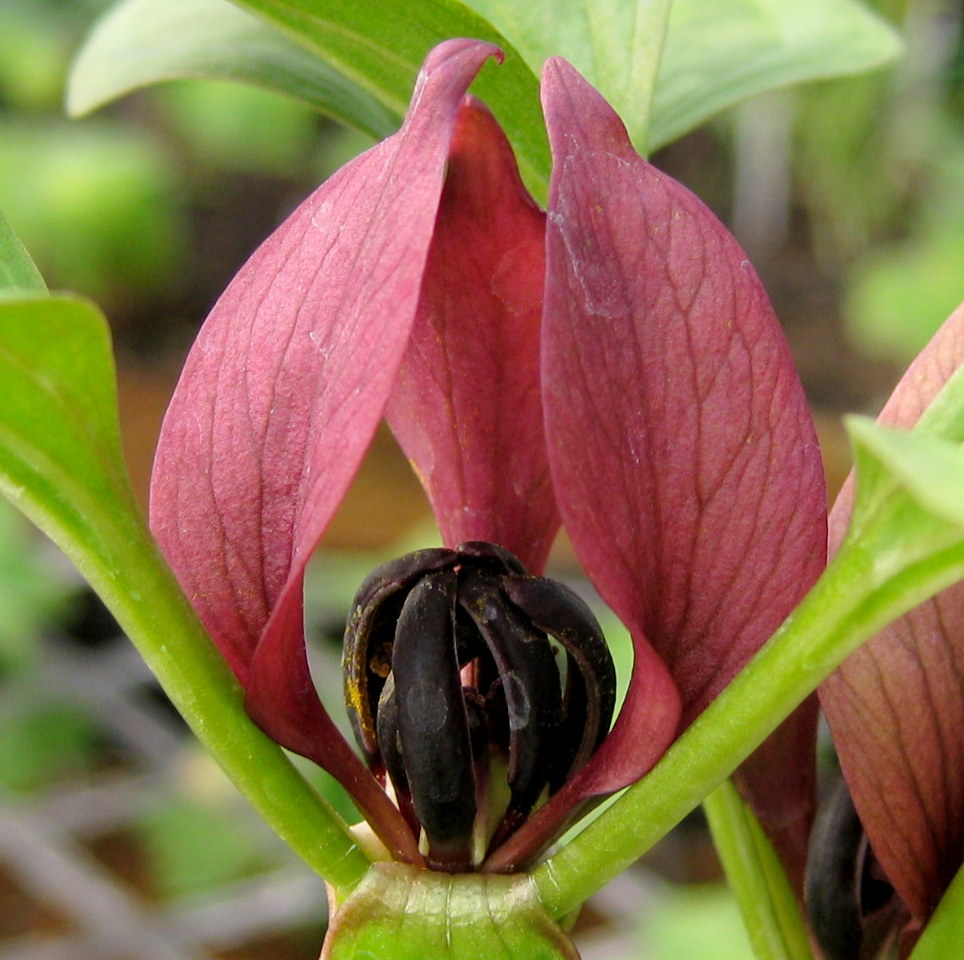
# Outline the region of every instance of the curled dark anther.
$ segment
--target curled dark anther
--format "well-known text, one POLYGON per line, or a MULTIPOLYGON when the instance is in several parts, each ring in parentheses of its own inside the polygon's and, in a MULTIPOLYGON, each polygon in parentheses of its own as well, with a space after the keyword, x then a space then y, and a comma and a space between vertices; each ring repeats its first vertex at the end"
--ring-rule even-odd
POLYGON ((375 775, 390 779, 400 809, 413 829, 424 831, 431 866, 448 871, 469 871, 522 824, 540 799, 556 790, 587 761, 608 731, 614 706, 615 676, 611 658, 592 613, 570 590, 551 580, 530 577, 512 553, 491 544, 469 541, 454 550, 423 550, 382 566, 366 579, 357 594, 345 638, 344 667, 346 702, 356 737, 375 775))

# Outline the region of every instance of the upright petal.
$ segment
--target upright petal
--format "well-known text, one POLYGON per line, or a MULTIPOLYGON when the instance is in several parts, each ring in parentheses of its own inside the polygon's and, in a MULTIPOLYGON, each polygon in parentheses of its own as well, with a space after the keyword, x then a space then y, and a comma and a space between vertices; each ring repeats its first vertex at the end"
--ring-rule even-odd
POLYGON ((539 376, 539 348, 545 263, 545 218, 523 187, 510 146, 494 118, 480 102, 468 99, 461 110, 413 334, 388 409, 389 424, 424 482, 446 545, 472 540, 493 541, 511 550, 533 573, 540 573, 558 524, 544 441, 539 376))
MULTIPOLYGON (((680 722, 689 723, 778 627, 820 573, 826 558, 826 493, 814 427, 784 338, 761 285, 734 239, 696 197, 645 162, 631 147, 625 128, 607 103, 564 60, 549 60, 543 73, 543 100, 554 163, 548 213, 542 376, 548 450, 556 497, 565 528, 590 579, 633 635, 635 659, 627 697, 613 730, 589 763, 493 856, 489 865, 499 869, 525 858, 581 799, 623 786, 645 774, 675 737, 680 722)), ((776 805, 781 818, 798 816, 798 794, 812 784, 812 772, 776 805)), ((789 737, 806 742, 808 730, 792 728, 789 737)))
POLYGON ((762 286, 735 240, 697 198, 634 153, 619 120, 599 95, 562 61, 547 65, 544 100, 555 164, 549 215, 544 381, 550 455, 562 517, 584 564, 603 595, 641 642, 649 641, 670 668, 684 696, 684 724, 692 720, 775 630, 821 572, 825 559, 825 489, 814 428, 790 354, 762 286))
MULTIPOLYGON (((549 61, 543 78, 544 104, 554 158, 547 233, 547 284, 543 347, 543 387, 550 461, 559 508, 580 560, 601 593, 633 634, 636 658, 626 704, 608 741, 583 772, 588 781, 608 770, 639 776, 657 759, 676 729, 676 707, 664 670, 669 670, 682 696, 682 725, 690 723, 782 622, 819 574, 825 561, 825 490, 814 429, 791 356, 761 284, 734 239, 698 199, 633 152, 622 124, 604 100, 563 61, 549 61)), ((760 813, 784 818, 799 816, 798 786, 760 813)), ((812 711, 800 715, 786 736, 806 742, 812 711)))
MULTIPOLYGON (((851 655, 822 686, 819 694, 834 736, 843 771, 871 845, 892 884, 918 920, 924 923, 964 859, 964 585, 956 585, 909 613, 851 655)), ((881 423, 909 427, 915 423, 949 377, 964 361, 964 304, 955 311, 903 377, 879 417, 881 423)), ((831 515, 831 549, 836 550, 847 531, 853 499, 852 477, 839 495, 831 515)))
POLYGON ((162 428, 152 482, 151 516, 154 532, 187 593, 242 682, 261 633, 287 582, 294 581, 345 492, 380 418, 408 340, 434 224, 458 104, 468 84, 493 47, 469 41, 453 41, 432 52, 420 77, 408 118, 399 132, 346 166, 313 193, 255 253, 219 299, 191 351, 162 428))
POLYGON ((313 688, 306 661, 301 611, 304 567, 357 469, 382 414, 409 337, 433 229, 459 103, 474 75, 497 49, 475 41, 455 39, 431 52, 417 83, 409 113, 400 132, 346 166, 308 198, 248 261, 216 304, 189 357, 162 429, 152 485, 152 526, 183 587, 247 691, 249 711, 277 741, 318 761, 352 789, 362 785, 384 812, 388 803, 333 727, 313 688))

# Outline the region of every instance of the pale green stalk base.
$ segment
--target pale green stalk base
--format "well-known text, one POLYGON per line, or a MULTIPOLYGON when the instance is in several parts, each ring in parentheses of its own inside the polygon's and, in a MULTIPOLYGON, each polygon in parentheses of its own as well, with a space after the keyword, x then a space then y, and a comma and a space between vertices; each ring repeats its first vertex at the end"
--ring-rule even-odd
POLYGON ((577 952, 567 934, 546 912, 528 875, 467 874, 452 875, 415 868, 399 863, 376 863, 344 904, 333 915, 321 960, 468 960, 473 957, 488 960, 579 960, 577 952))
POLYGON ((735 894, 757 960, 814 960, 805 924, 792 888, 775 851, 764 831, 731 782, 726 781, 706 798, 703 805, 714 841, 730 887, 735 894))

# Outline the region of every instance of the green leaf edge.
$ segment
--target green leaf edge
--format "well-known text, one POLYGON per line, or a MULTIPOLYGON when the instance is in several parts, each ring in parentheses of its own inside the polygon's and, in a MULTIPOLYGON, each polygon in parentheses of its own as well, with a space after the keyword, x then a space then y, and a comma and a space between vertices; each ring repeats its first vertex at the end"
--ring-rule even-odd
MULTIPOLYGON (((417 74, 428 52, 438 44, 454 37, 469 37, 494 44, 504 52, 504 62, 496 67, 490 64, 483 68, 472 87, 498 118, 513 144, 523 177, 538 199, 544 200, 547 193, 551 165, 548 141, 540 107, 539 80, 512 44, 484 18, 457 0, 420 0, 414 21, 417 25, 418 41, 408 53, 399 50, 398 44, 381 43, 364 32, 359 15, 360 6, 352 0, 342 0, 342 7, 353 20, 343 19, 332 31, 341 40, 351 37, 358 49, 379 50, 381 57, 403 71, 406 79, 394 90, 379 90, 359 69, 350 54, 336 52, 318 39, 324 28, 318 26, 313 37, 305 28, 305 22, 321 19, 304 10, 294 11, 294 7, 307 5, 284 0, 231 0, 271 23, 314 52, 400 114, 406 111, 417 74)), ((378 0, 376 16, 392 14, 407 20, 413 19, 411 4, 406 0, 378 0)), ((314 6, 320 14, 322 8, 330 12, 335 3, 315 0, 314 6)), ((364 8, 369 24, 372 20, 371 3, 364 8)))
MULTIPOLYGON (((85 345, 111 399, 108 409, 95 411, 91 441, 113 497, 84 488, 83 482, 58 470, 38 445, 30 449, 29 438, 11 436, 0 415, 0 491, 60 548, 102 598, 141 653, 177 709, 240 790, 289 846, 343 896, 361 880, 370 863, 340 818, 306 782, 283 751, 252 723, 244 710, 242 693, 160 554, 134 496, 120 450, 113 360, 107 322, 94 305, 80 298, 60 295, 0 300, 0 333, 14 310, 26 303, 42 303, 50 330, 35 330, 39 342, 50 342, 65 320, 84 331, 85 345), (41 463, 48 471, 38 474, 34 464, 41 463)), ((61 386, 42 370, 32 371, 44 391, 57 395, 61 386)))
POLYGON ((35 263, 4 215, 0 212, 0 292, 16 291, 20 293, 47 293, 47 287, 35 263))
POLYGON ((956 875, 925 927, 918 941, 910 955, 910 960, 945 960, 957 956, 964 941, 964 867, 956 875))
POLYGON ((384 106, 370 93, 274 27, 225 0, 163 0, 125 0, 112 8, 95 24, 72 63, 67 82, 66 111, 78 118, 120 97, 152 85, 187 79, 206 79, 244 83, 303 102, 338 121, 378 139, 391 135, 400 123, 401 113, 384 106), (112 74, 118 71, 118 51, 125 52, 120 42, 129 21, 151 24, 153 40, 149 57, 137 56, 138 46, 128 48, 129 72, 125 80, 113 82, 104 80, 105 64, 112 74), (203 14, 201 37, 212 41, 211 52, 205 57, 196 29, 190 46, 180 45, 179 19, 185 11, 203 14), (158 54, 167 51, 162 64, 158 54))
MULTIPOLYGON (((902 36, 890 23, 861 3, 847 3, 849 7, 865 19, 868 30, 876 30, 876 37, 864 36, 865 53, 846 66, 838 65, 815 70, 801 66, 795 71, 787 71, 779 82, 765 81, 766 64, 757 64, 755 72, 759 78, 755 83, 747 79, 753 77, 753 72, 745 72, 742 84, 743 92, 736 96, 724 94, 725 86, 716 89, 708 99, 703 96, 704 106, 697 109, 687 105, 694 97, 675 95, 671 101, 674 109, 670 110, 663 101, 667 98, 666 85, 660 86, 658 77, 652 112, 652 126, 650 130, 650 149, 655 150, 672 142, 723 111, 771 90, 786 89, 800 84, 856 75, 885 67, 899 59, 904 54, 905 46, 902 36)), ((670 70, 672 62, 672 44, 669 58, 663 58, 670 70)), ((672 34, 672 19, 669 28, 672 34)))
POLYGON ((964 526, 964 449, 958 443, 945 440, 923 433, 884 426, 869 418, 857 416, 845 417, 846 428, 853 442, 858 457, 871 458, 887 470, 887 474, 930 512, 954 524, 964 526))
MULTIPOLYGON (((412 33, 405 38, 407 52, 366 36, 359 28, 360 19, 390 12, 413 20, 412 7, 404 0, 381 0, 376 4, 344 3, 346 22, 332 22, 330 33, 339 43, 325 43, 326 25, 322 4, 295 4, 279 0, 230 0, 235 5, 279 32, 294 49, 307 51, 348 82, 398 122, 405 113, 418 70, 430 49, 444 40, 459 36, 473 37, 500 46, 506 57, 497 74, 486 66, 472 87, 496 114, 513 143, 523 177, 536 198, 546 199, 550 168, 548 141, 540 111, 538 79, 509 41, 480 16, 456 0, 421 0, 412 33), (355 49, 375 51, 380 62, 389 65, 395 80, 388 86, 382 77, 367 75, 350 53, 355 49)), ((85 65, 71 72, 68 101, 74 111, 87 104, 77 91, 89 64, 95 64, 103 58, 87 52, 92 43, 101 44, 96 26, 74 61, 85 65)), ((127 92, 125 84, 119 82, 113 94, 99 94, 96 106, 127 92)), ((119 11, 143 0, 122 0, 100 24, 104 24, 119 11)), ((155 0, 159 9, 165 9, 164 0, 155 0)), ((350 123, 348 117, 335 117, 350 123)))

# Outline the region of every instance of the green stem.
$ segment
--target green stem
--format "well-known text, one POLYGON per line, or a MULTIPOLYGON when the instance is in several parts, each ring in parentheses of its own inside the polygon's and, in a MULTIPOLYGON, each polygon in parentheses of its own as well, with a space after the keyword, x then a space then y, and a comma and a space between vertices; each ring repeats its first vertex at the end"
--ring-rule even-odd
MULTIPOLYGON (((121 451, 113 363, 106 320, 93 306, 77 298, 44 294, 0 300, 0 491, 54 541, 100 595, 139 650, 177 709, 253 805, 299 855, 334 887, 336 895, 347 894, 370 866, 344 821, 312 790, 279 746, 264 735, 246 715, 241 690, 161 556, 132 490, 121 451)), ((5 243, 20 278, 29 282, 28 270, 8 235, 5 243)))
POLYGON ((964 942, 964 869, 960 869, 942 898, 936 910, 926 924, 919 940, 911 954, 910 960, 946 960, 959 955, 961 947, 964 942))
POLYGON ((101 554, 95 555, 68 542, 61 545, 111 610, 197 738, 209 750, 233 782, 285 842, 332 886, 341 900, 365 875, 370 864, 345 823, 305 780, 281 748, 255 727, 244 709, 242 692, 178 585, 144 524, 138 507, 129 496, 130 509, 94 525, 104 534, 101 554))
POLYGON ((725 781, 708 796, 703 804, 715 845, 724 868, 729 885, 736 896, 757 960, 813 960, 805 924, 790 882, 768 837, 731 782, 725 781))
POLYGON ((964 545, 958 544, 908 566, 882 582, 866 545, 848 540, 810 593, 769 642, 669 750, 649 774, 628 789, 625 794, 558 853, 539 866, 532 874, 545 904, 554 916, 561 917, 573 910, 642 855, 732 773, 783 719, 862 642, 917 604, 964 577, 964 545))

